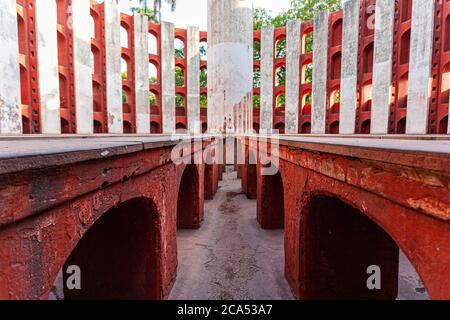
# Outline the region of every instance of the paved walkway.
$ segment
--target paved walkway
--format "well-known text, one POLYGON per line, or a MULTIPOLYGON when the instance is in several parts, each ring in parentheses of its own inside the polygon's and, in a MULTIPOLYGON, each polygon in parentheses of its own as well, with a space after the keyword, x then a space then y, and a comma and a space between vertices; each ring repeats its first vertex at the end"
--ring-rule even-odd
POLYGON ((214 200, 205 202, 205 220, 200 230, 178 230, 178 250, 179 254, 178 277, 170 296, 170 299, 282 299, 294 299, 290 289, 284 277, 284 239, 283 230, 267 231, 261 229, 256 220, 256 201, 247 199, 241 190, 240 180, 236 180, 236 172, 227 172, 224 176, 214 200))

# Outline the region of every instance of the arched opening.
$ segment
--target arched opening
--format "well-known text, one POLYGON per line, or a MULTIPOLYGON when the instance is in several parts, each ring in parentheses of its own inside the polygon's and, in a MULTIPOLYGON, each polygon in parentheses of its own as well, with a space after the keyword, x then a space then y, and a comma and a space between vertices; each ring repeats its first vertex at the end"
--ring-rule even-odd
POLYGON ((363 55, 363 69, 365 74, 371 74, 373 71, 373 65, 374 55, 373 57, 374 51, 374 44, 373 42, 371 43, 365 47, 363 55))
POLYGON ((277 131, 278 133, 279 134, 285 134, 285 124, 282 122, 277 123, 274 127, 276 133, 277 131))
POLYGON ((302 67, 302 75, 301 80, 302 78, 302 84, 312 83, 313 68, 313 64, 311 61, 307 61, 302 67))
POLYGON ((200 108, 205 109, 206 109, 208 105, 208 101, 207 94, 201 94, 200 97, 200 108))
POLYGON ((157 134, 161 133, 160 124, 158 122, 152 121, 150 125, 152 135, 153 134, 157 134))
POLYGON ((441 134, 447 134, 448 126, 448 115, 441 119, 441 121, 439 122, 439 126, 438 133, 441 134))
POLYGON ((260 196, 257 200, 257 220, 263 229, 279 229, 284 228, 284 188, 281 174, 279 169, 276 174, 270 175, 259 175, 261 182, 261 189, 260 196))
POLYGON ((186 165, 186 167, 182 176, 178 193, 177 210, 177 228, 195 229, 200 227, 202 217, 201 214, 199 188, 199 176, 197 166, 193 164, 186 165))
POLYGON ((203 134, 207 132, 208 129, 207 122, 203 122, 202 125, 202 132, 203 134))
POLYGON ((254 41, 253 48, 253 59, 256 60, 261 60, 261 45, 260 41, 254 41))
POLYGON ((333 122, 330 126, 329 131, 330 134, 339 134, 339 128, 340 124, 339 121, 337 121, 333 122))
POLYGON ((286 69, 285 65, 281 65, 275 69, 275 85, 276 87, 280 86, 284 86, 286 81, 286 69))
POLYGON ((176 66, 175 69, 175 85, 178 87, 185 87, 185 82, 186 84, 185 77, 185 70, 180 66, 176 66))
POLYGON ((207 88, 207 69, 208 68, 204 67, 200 69, 200 87, 203 88, 207 88))
POLYGON ((340 89, 341 88, 337 87, 331 92, 330 97, 330 110, 332 114, 339 114, 340 110, 340 98, 341 94, 340 89))
POLYGON ((333 29, 332 34, 332 46, 334 47, 338 46, 342 44, 342 19, 338 19, 334 24, 332 28, 333 29))
POLYGON ((306 122, 302 124, 301 129, 301 134, 310 134, 311 132, 311 124, 310 122, 306 122))
POLYGON ((277 41, 276 42, 275 46, 276 46, 275 50, 276 56, 276 58, 286 58, 286 37, 282 38, 277 41))
POLYGON ((314 39, 313 35, 313 31, 312 29, 305 32, 302 39, 302 54, 305 54, 313 51, 313 45, 314 39))
POLYGON ((362 111, 365 112, 371 111, 372 99, 372 80, 369 80, 365 83, 364 84, 362 90, 362 111))
POLYGON ((96 27, 94 19, 94 16, 93 18, 91 14, 88 22, 89 26, 88 28, 89 32, 90 38, 96 38, 96 27))
POLYGON ((97 134, 103 133, 103 127, 100 121, 94 120, 93 126, 94 128, 94 133, 97 134))
POLYGON ((127 80, 128 78, 128 63, 123 57, 121 60, 121 76, 122 80, 127 80))
POLYGON ((122 25, 120 28, 120 37, 121 47, 124 48, 128 48, 129 46, 128 32, 122 25))
MULTIPOLYGON (((69 290, 64 286, 64 299, 98 300, 111 299, 134 299, 143 300, 159 298, 158 282, 158 258, 159 232, 157 228, 158 211, 152 200, 145 198, 136 198, 111 209, 100 217, 86 233, 69 256, 62 270, 66 270, 70 266, 79 266, 81 273, 81 290, 69 290)), ((63 271, 63 283, 66 283, 68 275, 63 271)))
POLYGON ((246 188, 245 193, 247 198, 250 199, 257 199, 257 167, 256 156, 254 152, 250 150, 248 150, 247 160, 246 167, 245 188, 246 188))
POLYGON ((311 115, 312 96, 312 93, 310 92, 305 92, 302 97, 302 115, 311 115))
POLYGON ((253 125, 253 129, 255 133, 259 133, 260 129, 260 127, 259 123, 254 122, 253 125))
POLYGON ((450 62, 444 66, 442 74, 441 87, 441 104, 445 104, 448 105, 449 103, 450 89, 450 62))
MULTIPOLYGON (((301 216, 303 223, 303 234, 300 240, 300 250, 303 254, 300 260, 299 269, 301 283, 300 288, 300 299, 387 299, 392 300, 398 298, 399 276, 399 248, 393 239, 364 213, 336 197, 320 194, 313 194, 305 206, 301 216), (375 277, 371 278, 374 273, 375 277)), ((408 260, 402 255, 402 260, 408 260)))
POLYGON ((207 43, 206 41, 201 41, 200 44, 200 49, 199 47, 200 53, 200 57, 201 61, 207 61, 207 52, 208 48, 207 43))
POLYGON ((450 51, 450 13, 446 18, 445 23, 444 46, 444 51, 450 51))
POLYGON ((365 120, 361 125, 360 134, 370 134, 371 128, 371 120, 369 119, 365 120))
POLYGON ((93 73, 96 75, 100 75, 101 73, 101 59, 100 52, 98 48, 94 46, 91 46, 91 53, 92 53, 91 57, 93 69, 93 73))
POLYGON ((400 120, 399 120, 397 124, 397 128, 396 133, 399 134, 405 134, 406 132, 406 117, 405 117, 400 120))
POLYGON ((158 75, 158 71, 157 67, 153 62, 149 62, 149 83, 152 84, 158 84, 159 82, 158 75))
POLYGON ((151 91, 150 90, 149 97, 149 103, 150 107, 157 107, 158 102, 157 101, 157 96, 155 92, 151 91))
POLYGON ((29 134, 31 133, 30 128, 30 123, 29 119, 25 116, 22 115, 22 124, 23 134, 29 134))
POLYGON ((132 123, 131 125, 131 123, 127 121, 123 121, 123 133, 125 134, 129 134, 133 133, 132 123))
POLYGON ((149 54, 158 55, 158 42, 157 38, 153 33, 149 33, 148 38, 148 46, 149 54))
POLYGON ((284 108, 286 103, 286 97, 285 93, 279 93, 281 94, 277 95, 276 100, 276 105, 275 103, 276 108, 284 108))
POLYGON ((177 58, 184 59, 185 57, 185 45, 183 41, 184 40, 178 39, 180 38, 175 38, 174 42, 175 56, 177 58))
POLYGON ((255 67, 254 69, 253 76, 253 88, 260 88, 261 86, 261 73, 260 68, 255 67))
POLYGON ((70 132, 70 127, 69 122, 65 119, 61 117, 61 133, 64 134, 69 134, 70 132))
POLYGON ((399 81, 398 90, 398 108, 407 108, 408 90, 408 73, 407 73, 401 77, 399 81))
POLYGON ((410 37, 411 31, 409 30, 402 35, 401 41, 400 62, 401 65, 409 63, 410 53, 410 37))
POLYGON ((253 108, 258 109, 260 108, 260 103, 261 103, 260 99, 260 95, 254 95, 253 98, 253 108))
POLYGON ((405 22, 411 19, 412 15, 412 1, 410 0, 401 0, 401 5, 400 9, 401 13, 401 21, 404 22, 405 22))
POLYGON ((179 122, 177 123, 176 124, 176 129, 177 133, 186 133, 186 129, 187 129, 185 124, 180 122, 179 122))
POLYGON ((332 80, 339 80, 341 77, 341 59, 342 55, 341 52, 337 52, 332 58, 331 75, 332 80))
POLYGON ((185 106, 185 97, 181 94, 176 94, 175 96, 176 108, 184 108, 185 106))

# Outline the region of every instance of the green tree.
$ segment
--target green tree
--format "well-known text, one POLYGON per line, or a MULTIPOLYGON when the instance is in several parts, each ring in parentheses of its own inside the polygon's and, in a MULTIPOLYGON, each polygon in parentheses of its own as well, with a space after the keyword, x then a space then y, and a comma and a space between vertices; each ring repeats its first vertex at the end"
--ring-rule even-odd
POLYGON ((206 88, 207 86, 207 70, 204 68, 203 67, 200 71, 200 87, 202 88, 206 88))

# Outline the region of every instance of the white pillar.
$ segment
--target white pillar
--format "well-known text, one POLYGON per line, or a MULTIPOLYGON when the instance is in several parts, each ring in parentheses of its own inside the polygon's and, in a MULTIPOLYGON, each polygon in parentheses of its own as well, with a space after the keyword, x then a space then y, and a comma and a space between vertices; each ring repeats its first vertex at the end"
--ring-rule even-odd
POLYGON ((343 3, 343 34, 342 57, 341 79, 340 124, 340 134, 355 134, 357 87, 357 80, 359 29, 359 12, 360 0, 350 0, 343 3))
POLYGON ((120 16, 118 6, 114 0, 106 0, 104 4, 105 6, 105 33, 106 55, 106 87, 107 103, 108 125, 108 133, 113 133, 118 134, 123 133, 123 116, 122 93, 121 62, 120 22, 120 16))
POLYGON ((314 24, 314 40, 313 63, 313 89, 312 98, 313 102, 312 111, 312 134, 326 134, 326 117, 327 95, 327 69, 328 47, 328 11, 323 11, 315 15, 314 24))
POLYGON ((210 132, 233 132, 237 130, 243 130, 242 123, 238 124, 236 110, 248 110, 252 99, 248 99, 252 92, 253 62, 253 48, 251 39, 253 35, 252 12, 252 0, 208 0, 208 127, 210 132))
POLYGON ((408 92, 406 134, 426 134, 427 132, 432 77, 431 76, 434 30, 434 20, 435 0, 413 0, 410 54, 409 71, 408 92))
POLYGON ((260 128, 262 131, 271 132, 273 128, 273 104, 274 94, 273 90, 274 82, 274 28, 271 24, 270 26, 263 26, 261 32, 261 74, 260 105, 260 128))
POLYGON ((287 50, 286 65, 286 96, 285 119, 285 129, 287 134, 298 134, 299 118, 299 99, 300 77, 300 61, 301 39, 300 30, 301 22, 298 20, 287 21, 287 45, 286 52, 287 50))
POLYGON ((150 114, 149 91, 149 67, 148 34, 148 17, 135 13, 134 16, 134 24, 135 50, 134 54, 135 58, 135 83, 136 105, 136 132, 139 134, 150 134, 150 114))
POLYGON ((55 1, 41 0, 36 0, 35 4, 36 24, 36 35, 38 63, 39 85, 41 124, 41 133, 46 134, 57 134, 61 133, 60 105, 59 76, 58 67, 57 25, 57 10, 55 1))
POLYGON ((391 100, 392 65, 394 21, 395 4, 395 0, 377 0, 375 12, 375 37, 374 52, 373 75, 371 131, 372 134, 388 134, 390 104, 391 100))
POLYGON ((5 0, 0 7, 0 39, 2 46, 0 53, 0 134, 18 134, 22 133, 21 103, 20 88, 19 54, 18 41, 18 33, 16 4, 16 0, 5 0))
POLYGON ((175 133, 176 125, 175 98, 175 71, 174 26, 172 23, 166 22, 163 21, 161 25, 162 53, 161 51, 162 73, 162 109, 163 133, 168 134, 175 133))
POLYGON ((79 134, 93 134, 93 95, 92 80, 93 66, 91 58, 91 35, 94 30, 90 30, 90 0, 76 0, 72 4, 73 47, 74 72, 76 111, 76 132, 79 134))
POLYGON ((198 27, 187 27, 187 88, 188 120, 189 132, 195 134, 201 133, 200 108, 200 32, 198 27))

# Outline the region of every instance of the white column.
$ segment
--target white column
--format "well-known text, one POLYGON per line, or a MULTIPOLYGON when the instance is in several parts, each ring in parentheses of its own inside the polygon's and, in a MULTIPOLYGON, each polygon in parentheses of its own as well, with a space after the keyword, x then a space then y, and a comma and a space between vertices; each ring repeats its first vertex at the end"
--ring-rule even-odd
POLYGON ((407 117, 406 130, 406 134, 426 134, 428 125, 429 105, 432 78, 431 73, 433 49, 435 0, 413 0, 410 54, 409 70, 408 91, 407 117))
POLYGON ((273 104, 274 94, 273 90, 274 82, 274 28, 271 24, 270 26, 263 26, 261 32, 261 74, 260 105, 260 129, 267 132, 271 132, 273 128, 273 104))
POLYGON ((163 21, 161 25, 162 53, 161 51, 162 71, 162 107, 163 133, 168 134, 175 133, 176 125, 175 98, 175 71, 174 36, 174 25, 171 23, 163 21))
POLYGON ((371 134, 388 134, 389 112, 391 99, 392 65, 394 21, 395 4, 395 0, 377 0, 375 12, 375 37, 374 52, 373 75, 372 103, 371 126, 371 134))
POLYGON ((328 11, 323 11, 315 15, 314 22, 314 40, 313 63, 313 87, 312 98, 313 102, 312 109, 312 134, 326 134, 326 117, 327 95, 327 69, 328 47, 328 11))
POLYGON ((55 1, 41 0, 36 0, 35 4, 36 24, 36 34, 38 62, 39 84, 41 122, 41 133, 46 134, 57 134, 61 133, 60 105, 59 76, 58 67, 57 25, 57 10, 55 1))
POLYGON ((76 132, 79 134, 93 134, 93 97, 92 80, 93 66, 91 58, 91 34, 95 31, 90 29, 90 0, 78 0, 72 2, 72 16, 73 36, 74 72, 76 111, 76 132))
POLYGON ((350 0, 343 3, 343 34, 342 57, 341 79, 340 124, 340 134, 355 134, 356 110, 357 76, 359 29, 359 12, 360 0, 350 0))
POLYGON ((286 74, 286 96, 285 119, 285 129, 287 134, 297 134, 298 132, 299 118, 298 120, 299 112, 299 99, 300 77, 300 61, 301 39, 300 30, 301 22, 298 20, 287 21, 287 41, 286 74))
POLYGON ((200 108, 200 32, 198 27, 188 27, 187 30, 187 88, 188 120, 189 132, 195 134, 201 133, 200 108))
POLYGON ((148 17, 134 13, 134 24, 135 50, 134 54, 135 58, 135 83, 136 105, 136 132, 139 134, 150 134, 150 114, 149 91, 149 72, 148 29, 148 17))
POLYGON ((208 0, 208 127, 210 132, 233 132, 241 129, 242 123, 238 124, 236 110, 249 110, 248 105, 252 100, 247 98, 251 95, 252 89, 253 61, 252 55, 253 49, 251 38, 253 34, 252 21, 252 0, 208 0))
POLYGON ((105 0, 105 33, 106 55, 106 87, 107 103, 108 125, 108 132, 118 134, 123 132, 123 117, 122 94, 121 61, 120 23, 120 16, 118 6, 114 0, 105 0))
POLYGON ((0 7, 0 39, 2 46, 0 53, 0 134, 18 134, 22 133, 21 103, 20 88, 19 54, 18 41, 18 33, 16 4, 16 0, 5 0, 0 7))

